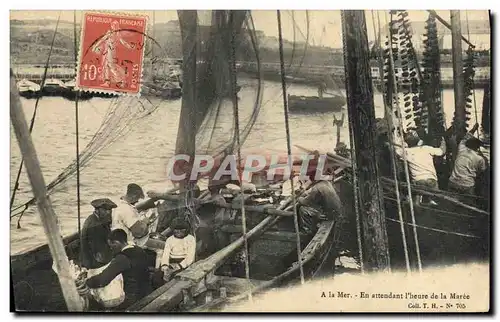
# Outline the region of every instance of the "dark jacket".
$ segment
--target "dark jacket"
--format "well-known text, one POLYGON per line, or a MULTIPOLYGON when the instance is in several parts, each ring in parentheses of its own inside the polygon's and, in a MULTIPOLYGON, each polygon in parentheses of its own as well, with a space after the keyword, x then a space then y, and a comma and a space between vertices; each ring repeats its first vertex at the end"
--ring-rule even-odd
POLYGON ((86 268, 93 269, 101 267, 108 263, 112 257, 111 249, 109 247, 107 243, 107 238, 110 232, 110 223, 103 223, 94 213, 85 220, 81 233, 82 237, 81 251, 82 255, 82 266, 86 268))
POLYGON ((125 302, 128 306, 139 300, 151 292, 148 267, 148 260, 146 252, 141 248, 134 245, 123 250, 114 257, 108 267, 99 274, 88 279, 87 282, 87 286, 91 288, 100 288, 109 284, 114 278, 120 274, 122 274, 124 282, 124 289, 126 298, 125 302))

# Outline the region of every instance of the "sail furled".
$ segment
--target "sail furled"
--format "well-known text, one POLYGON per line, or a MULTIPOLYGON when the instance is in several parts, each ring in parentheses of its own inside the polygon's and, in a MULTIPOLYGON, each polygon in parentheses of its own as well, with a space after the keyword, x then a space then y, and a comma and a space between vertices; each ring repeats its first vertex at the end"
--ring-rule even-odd
POLYGON ((233 153, 236 149, 236 136, 239 136, 240 146, 244 143, 256 120, 260 111, 263 89, 261 79, 246 79, 240 82, 237 76, 237 71, 232 68, 244 53, 247 59, 250 54, 259 66, 258 45, 254 27, 248 11, 213 10, 214 11, 178 11, 179 25, 182 37, 183 94, 180 121, 176 144, 176 154, 186 154, 192 156, 196 154, 211 155, 215 157, 233 153), (235 123, 236 107, 239 115, 239 134, 235 130, 235 123), (244 93, 245 99, 240 101, 237 97, 239 91, 244 93), (236 84, 232 85, 232 79, 236 79, 236 84))

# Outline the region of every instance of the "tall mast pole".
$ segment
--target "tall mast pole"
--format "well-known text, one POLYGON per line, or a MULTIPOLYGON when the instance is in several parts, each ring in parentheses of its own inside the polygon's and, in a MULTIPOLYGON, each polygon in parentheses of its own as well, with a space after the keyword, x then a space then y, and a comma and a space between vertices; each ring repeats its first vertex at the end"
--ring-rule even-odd
POLYGON ((364 11, 360 10, 343 10, 342 19, 345 75, 349 125, 351 133, 351 145, 355 151, 355 160, 358 171, 354 175, 358 177, 359 187, 359 204, 362 224, 365 268, 372 271, 390 271, 390 261, 386 228, 382 188, 380 184, 376 153, 375 126, 375 113, 372 83, 369 61, 369 49, 365 16, 364 11))
POLYGON ((461 45, 462 37, 461 31, 460 10, 451 10, 452 44, 452 59, 453 67, 454 89, 455 106, 454 123, 454 129, 456 134, 459 135, 466 127, 466 119, 464 83, 462 50, 462 43, 461 45))
MULTIPOLYGON (((183 72, 182 101, 175 154, 185 154, 190 156, 190 165, 194 160, 197 125, 196 114, 197 106, 197 58, 197 10, 178 10, 179 23, 181 31, 182 40, 182 49, 183 57, 182 68, 183 72)), ((181 190, 186 187, 191 173, 187 173, 187 177, 183 185, 181 183, 181 190)))
POLYGON ((28 175, 37 204, 45 234, 47 238, 49 247, 55 266, 64 297, 69 311, 83 311, 83 302, 77 291, 74 279, 71 276, 69 269, 70 268, 68 258, 66 254, 56 216, 52 207, 48 194, 38 158, 22 108, 17 89, 16 82, 11 68, 10 85, 10 117, 24 161, 28 175))

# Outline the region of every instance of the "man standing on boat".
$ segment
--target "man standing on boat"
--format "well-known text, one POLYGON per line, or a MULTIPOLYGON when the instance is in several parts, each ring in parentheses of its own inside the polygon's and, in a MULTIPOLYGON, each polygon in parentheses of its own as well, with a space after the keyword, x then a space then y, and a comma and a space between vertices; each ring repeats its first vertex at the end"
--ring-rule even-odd
POLYGON ((147 218, 141 220, 141 216, 139 212, 135 207, 139 200, 144 199, 144 193, 141 187, 134 183, 132 183, 127 186, 127 192, 121 199, 119 204, 112 219, 112 229, 123 229, 127 234, 127 239, 130 243, 134 243, 142 248, 146 243, 150 233, 150 224, 154 221, 147 218))
MULTIPOLYGON (((438 189, 437 173, 434 164, 434 156, 444 156, 444 151, 440 148, 436 148, 422 144, 423 142, 415 131, 410 131, 405 136, 405 148, 395 143, 395 151, 402 159, 405 152, 412 180, 414 184, 425 188, 438 189)), ((417 203, 423 202, 423 196, 420 194, 417 198, 417 203)), ((428 204, 432 205, 437 205, 436 202, 429 198, 428 204)))
POLYGON ((95 208, 93 213, 85 220, 81 233, 82 237, 82 243, 81 247, 82 257, 82 266, 89 269, 93 269, 101 267, 106 264, 111 260, 111 250, 107 243, 107 238, 111 230, 112 210, 118 206, 114 202, 107 198, 100 199, 92 200, 91 205, 95 208))
POLYGON ((474 200, 476 180, 480 173, 486 170, 487 166, 486 161, 479 151, 482 144, 481 141, 473 136, 479 127, 479 124, 476 123, 472 129, 467 133, 458 145, 458 150, 453 169, 449 181, 449 187, 450 191, 460 194, 458 198, 468 203, 473 203, 474 200))
POLYGON ((151 292, 151 288, 149 278, 148 261, 147 254, 142 248, 129 244, 127 238, 127 234, 123 229, 118 229, 112 231, 108 237, 108 243, 113 252, 114 256, 109 265, 99 274, 87 279, 85 284, 92 289, 102 288, 109 284, 117 275, 122 274, 124 282, 125 300, 117 309, 125 309, 151 292))

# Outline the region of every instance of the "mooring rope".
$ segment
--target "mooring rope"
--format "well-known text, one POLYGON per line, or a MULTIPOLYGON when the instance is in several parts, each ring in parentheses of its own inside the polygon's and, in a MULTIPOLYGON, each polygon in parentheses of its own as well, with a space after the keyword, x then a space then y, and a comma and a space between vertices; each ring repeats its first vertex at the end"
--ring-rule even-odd
MULTIPOLYGON (((80 238, 80 245, 84 244, 83 243, 81 232, 81 218, 80 195, 80 163, 79 140, 79 116, 78 105, 80 93, 80 90, 76 89, 75 106, 75 128, 76 150, 76 172, 77 206, 78 228, 78 234, 80 238)), ((78 57, 77 36, 76 9, 74 12, 74 53, 75 65, 78 71, 78 57)), ((83 252, 80 252, 80 258, 82 261, 83 252)))
MULTIPOLYGON (((398 216, 401 222, 400 228, 402 237, 406 269, 409 275, 411 271, 407 244, 406 235, 403 223, 403 217, 399 187, 398 180, 398 170, 394 148, 394 147, 391 143, 389 147, 393 172, 393 176, 395 183, 398 212, 398 216)), ((378 10, 377 13, 379 45, 379 70, 382 93, 386 94, 384 79, 384 70, 382 40, 380 17, 378 10)), ((394 141, 392 119, 392 114, 390 112, 385 99, 383 101, 385 113, 385 118, 388 126, 389 134, 389 138, 392 143, 394 141)), ((374 32, 376 32, 374 11, 371 10, 374 32)), ((392 39, 392 33, 389 27, 388 33, 389 39, 392 39)), ((392 51, 392 41, 390 41, 388 50, 392 51)))
MULTIPOLYGON (((406 223, 403 224, 411 226, 415 229, 418 227, 423 229, 438 232, 453 235, 464 237, 473 238, 481 238, 478 236, 472 235, 459 233, 455 232, 448 231, 435 228, 427 227, 425 226, 408 223, 404 222, 406 223)), ((399 220, 397 220, 390 218, 386 218, 387 220, 395 222, 399 222, 399 220)))
MULTIPOLYGON (((249 258, 247 233, 246 218, 246 211, 244 205, 245 198, 244 197, 244 191, 242 174, 240 165, 241 161, 240 131, 239 124, 239 109, 237 92, 236 87, 236 63, 235 34, 234 31, 231 35, 231 69, 230 78, 232 93, 233 108, 234 112, 235 130, 237 149, 237 154, 238 174, 240 186, 240 202, 242 218, 242 232, 244 240, 244 254, 245 276, 248 288, 248 300, 252 302, 252 292, 250 278, 249 258)), ((230 11, 229 18, 230 30, 233 26, 233 11, 230 11)))
MULTIPOLYGON (((392 77, 393 87, 393 99, 390 100, 394 105, 394 98, 398 113, 398 117, 399 123, 397 127, 401 141, 402 150, 402 154, 404 163, 405 175, 407 183, 408 195, 411 217, 413 225, 413 230, 416 249, 417 261, 418 265, 418 269, 421 274, 422 270, 422 267, 418 237, 416 226, 415 214, 412 195, 411 188, 411 183, 408 163, 403 132, 402 125, 402 113, 401 108, 399 103, 398 90, 398 85, 396 82, 394 67, 394 59, 392 49, 392 37, 389 41, 390 51, 389 49, 390 71, 390 76, 392 77)), ((386 20, 389 21, 390 26, 392 26, 392 12, 389 19, 388 18, 386 13, 386 20)))
MULTIPOLYGON (((36 100, 34 109, 30 123, 29 131, 31 133, 33 129, 38 107, 39 102, 42 95, 41 95, 47 75, 49 65, 52 52, 54 45, 60 19, 61 12, 59 12, 50 47, 41 82, 40 91, 39 95, 38 95, 36 100)), ((10 203, 10 209, 12 209, 15 199, 16 192, 19 188, 19 182, 24 162, 24 157, 21 157, 21 160, 17 174, 16 179, 11 198, 10 203)), ((18 228, 20 228, 20 217, 18 220, 18 228)))
POLYGON ((296 200, 295 192, 294 181, 293 165, 291 155, 292 155, 291 148, 291 138, 289 124, 289 119, 287 99, 286 91, 287 91, 285 75, 284 57, 283 50, 283 42, 281 22, 281 17, 280 10, 277 10, 278 31, 279 41, 280 67, 282 88, 282 92, 284 108, 284 112, 286 136, 287 142, 288 162, 290 173, 290 179, 292 194, 292 200, 294 212, 294 225, 296 237, 296 242, 298 262, 300 271, 301 284, 305 284, 304 275, 302 260, 301 249, 300 232, 298 222, 298 218, 296 200))
MULTIPOLYGON (((348 114, 349 132, 351 148, 350 150, 351 154, 351 161, 353 181, 353 190, 355 207, 356 225, 357 241, 360 263, 361 274, 365 274, 364 267, 364 261, 362 240, 361 233, 361 222, 359 210, 359 201, 358 178, 358 173, 356 157, 355 153, 356 149, 356 145, 354 139, 353 124, 352 118, 351 119, 348 114)), ((347 52, 345 39, 343 41, 343 55, 344 63, 346 60, 346 54, 347 52)), ((343 26, 345 22, 344 11, 341 9, 341 20, 343 26)), ((344 39, 346 36, 344 28, 342 31, 344 39)))

